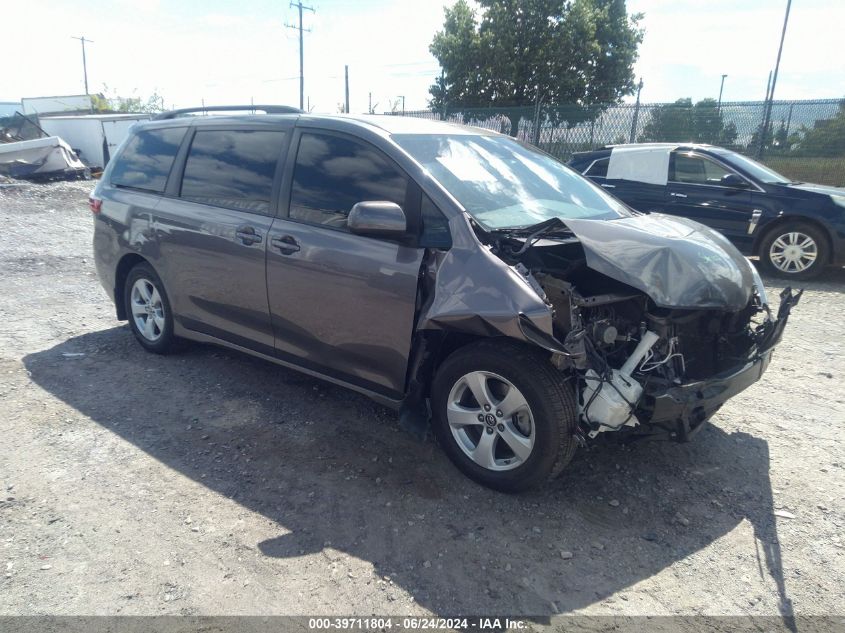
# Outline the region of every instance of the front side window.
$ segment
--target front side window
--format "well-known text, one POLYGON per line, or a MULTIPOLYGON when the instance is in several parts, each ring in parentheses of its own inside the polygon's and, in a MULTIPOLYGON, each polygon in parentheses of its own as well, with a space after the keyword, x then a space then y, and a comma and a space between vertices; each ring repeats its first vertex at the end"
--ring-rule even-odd
POLYGON ((165 189, 169 174, 187 128, 181 127, 138 131, 128 143, 124 150, 115 160, 111 170, 110 181, 113 186, 125 187, 158 193, 162 193, 165 189))
POLYGON ((569 218, 612 219, 630 215, 625 207, 598 186, 550 156, 507 137, 466 134, 442 135, 394 135, 394 140, 416 160, 457 199, 466 210, 487 229, 523 228, 556 217, 565 220, 569 218))
POLYGON ((274 176, 284 140, 285 131, 247 130, 198 130, 193 139, 185 165, 180 196, 185 199, 211 205, 259 213, 269 213, 274 176))
POLYGON ((421 204, 420 215, 421 219, 420 246, 431 248, 448 249, 452 245, 450 228, 447 220, 440 210, 437 208, 427 195, 423 194, 421 204))
POLYGON ((343 137, 314 133, 304 133, 301 137, 296 160, 291 193, 290 218, 313 224, 320 224, 338 228, 345 228, 348 214, 356 203, 366 201, 389 201, 404 206, 408 179, 378 150, 371 145, 343 137))
POLYGON ((680 183, 719 185, 724 176, 734 173, 713 160, 693 154, 674 153, 673 158, 673 165, 669 180, 680 183))

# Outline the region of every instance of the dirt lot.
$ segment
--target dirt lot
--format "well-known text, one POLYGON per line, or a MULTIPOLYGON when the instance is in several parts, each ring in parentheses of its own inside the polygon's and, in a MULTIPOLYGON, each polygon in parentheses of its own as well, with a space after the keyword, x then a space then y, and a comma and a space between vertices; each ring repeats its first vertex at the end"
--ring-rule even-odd
POLYGON ((534 614, 845 614, 845 435, 845 340, 841 331, 845 309, 845 270, 831 270, 821 281, 809 283, 765 379, 729 403, 691 444, 646 443, 581 450, 562 478, 545 490, 519 496, 498 495, 462 478, 433 443, 420 444, 398 429, 396 415, 358 395, 248 357, 197 344, 180 356, 160 357, 144 353, 114 313, 94 273, 91 251, 92 221, 85 201, 93 183, 77 182, 0 189, 0 438, 0 614, 534 614))

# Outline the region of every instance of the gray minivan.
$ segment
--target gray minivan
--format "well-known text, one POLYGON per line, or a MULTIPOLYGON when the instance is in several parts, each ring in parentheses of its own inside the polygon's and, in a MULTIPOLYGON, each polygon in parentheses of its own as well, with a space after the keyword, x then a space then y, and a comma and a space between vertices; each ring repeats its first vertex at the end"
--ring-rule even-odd
POLYGON ((762 376, 799 294, 786 289, 772 308, 756 270, 724 237, 689 219, 636 213, 596 185, 548 155, 505 135, 442 122, 394 116, 312 116, 284 107, 254 107, 268 113, 190 116, 197 111, 174 111, 134 127, 92 194, 95 260, 100 280, 141 345, 150 352, 169 353, 181 339, 210 342, 264 358, 355 390, 399 410, 402 423, 421 430, 428 425, 452 461, 475 481, 500 490, 515 491, 538 485, 563 469, 577 448, 608 432, 624 435, 661 435, 684 442, 728 400, 762 376))

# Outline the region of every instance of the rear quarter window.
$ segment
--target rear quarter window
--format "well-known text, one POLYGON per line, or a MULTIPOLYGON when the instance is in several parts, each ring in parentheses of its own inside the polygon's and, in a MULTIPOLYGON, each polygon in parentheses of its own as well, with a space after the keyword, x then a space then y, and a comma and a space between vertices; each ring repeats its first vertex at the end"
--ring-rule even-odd
POLYGON ((163 193, 171 169, 187 128, 162 128, 164 129, 140 130, 135 134, 115 161, 111 171, 110 182, 113 186, 125 187, 158 193, 163 193))
POLYGON ((609 164, 609 157, 600 159, 594 161, 584 173, 585 176, 606 178, 609 164))

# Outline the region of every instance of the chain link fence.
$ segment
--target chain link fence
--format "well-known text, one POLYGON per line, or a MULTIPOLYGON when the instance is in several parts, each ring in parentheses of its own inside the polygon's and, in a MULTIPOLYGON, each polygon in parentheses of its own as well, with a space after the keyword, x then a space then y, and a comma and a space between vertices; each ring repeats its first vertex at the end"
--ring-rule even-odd
POLYGON ((439 111, 406 111, 403 115, 460 123, 494 130, 524 140, 565 161, 576 152, 593 150, 607 145, 637 142, 690 142, 720 145, 757 159, 793 180, 845 186, 845 100, 838 99, 764 102, 719 102, 709 99, 694 104, 689 100, 680 100, 674 103, 612 105, 605 107, 584 107, 568 105, 545 105, 510 108, 482 108, 439 111))

